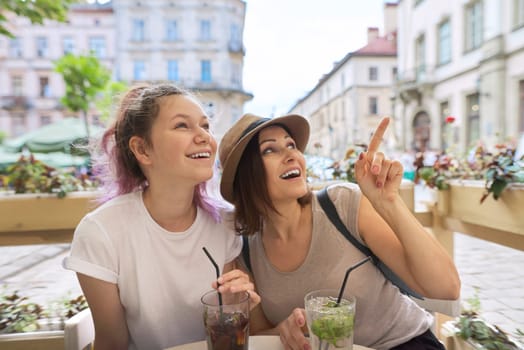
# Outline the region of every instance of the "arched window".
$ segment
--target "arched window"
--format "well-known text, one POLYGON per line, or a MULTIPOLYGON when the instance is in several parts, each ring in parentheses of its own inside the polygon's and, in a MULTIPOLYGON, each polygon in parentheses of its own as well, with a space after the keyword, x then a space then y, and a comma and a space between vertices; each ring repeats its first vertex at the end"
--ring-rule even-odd
POLYGON ((413 133, 414 137, 413 142, 413 147, 416 151, 423 152, 427 150, 429 144, 430 138, 430 130, 431 122, 429 117, 427 113, 422 111, 417 113, 413 121, 413 133))

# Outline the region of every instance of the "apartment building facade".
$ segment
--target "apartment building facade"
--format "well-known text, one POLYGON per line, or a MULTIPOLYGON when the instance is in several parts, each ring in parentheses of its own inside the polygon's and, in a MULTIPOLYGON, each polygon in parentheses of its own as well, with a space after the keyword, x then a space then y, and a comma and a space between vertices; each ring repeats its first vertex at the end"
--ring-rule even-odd
MULTIPOLYGON (((372 27, 368 28, 368 40, 367 45, 353 52, 348 53, 343 59, 336 63, 331 71, 322 77, 313 89, 290 109, 289 113, 297 113, 308 117, 311 125, 311 135, 307 153, 339 159, 343 158, 348 148, 356 144, 367 144, 380 119, 393 113, 391 95, 396 73, 396 4, 387 2, 384 6, 384 27, 385 35, 380 36, 378 28, 372 27)), ((390 148, 395 146, 397 137, 393 132, 388 132, 385 142, 390 148)))
MULTIPOLYGON (((12 137, 17 136, 39 127, 59 120, 65 116, 74 114, 64 109, 59 100, 65 94, 65 85, 60 75, 54 71, 54 61, 68 53, 78 54, 92 51, 106 67, 113 69, 115 48, 114 14, 110 5, 93 4, 91 5, 75 5, 69 13, 67 22, 44 21, 44 25, 32 25, 28 18, 16 17, 11 14, 8 23, 11 32, 17 37, 13 39, 0 36, 0 130, 12 137)), ((96 119, 96 110, 90 113, 91 120, 96 119)))
MULTIPOLYGON (((243 113, 243 104, 254 96, 242 89, 244 52, 243 35, 246 2, 239 0, 218 0, 214 1, 194 0, 114 0, 105 4, 100 3, 72 5, 67 23, 46 22, 45 26, 34 26, 26 19, 14 17, 11 21, 16 39, 0 38, 0 130, 4 130, 12 137, 72 114, 60 106, 59 100, 65 90, 60 76, 53 71, 53 62, 67 52, 84 53, 92 50, 112 72, 114 79, 132 84, 144 82, 172 82, 195 92, 203 102, 212 118, 213 128, 219 139, 231 123, 243 113), (47 54, 41 58, 39 51, 42 47, 47 49, 47 54)), ((96 122, 98 112, 93 109, 89 116, 92 122, 96 122)))
POLYGON ((398 7, 398 78, 395 91, 394 105, 395 115, 400 122, 398 126, 401 148, 414 150, 443 149, 452 146, 456 152, 462 153, 480 142, 490 147, 498 143, 514 139, 524 132, 524 0, 399 0, 398 7))

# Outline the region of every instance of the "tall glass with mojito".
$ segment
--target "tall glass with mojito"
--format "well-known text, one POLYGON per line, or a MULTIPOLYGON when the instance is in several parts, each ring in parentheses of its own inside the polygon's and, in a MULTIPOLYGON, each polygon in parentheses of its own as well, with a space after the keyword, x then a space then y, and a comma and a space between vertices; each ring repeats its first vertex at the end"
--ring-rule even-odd
POLYGON ((312 291, 305 296, 305 306, 310 342, 313 350, 328 350, 341 349, 348 350, 353 349, 353 341, 355 309, 356 302, 354 297, 348 296, 341 299, 340 304, 337 305, 337 301, 338 291, 333 289, 312 291))

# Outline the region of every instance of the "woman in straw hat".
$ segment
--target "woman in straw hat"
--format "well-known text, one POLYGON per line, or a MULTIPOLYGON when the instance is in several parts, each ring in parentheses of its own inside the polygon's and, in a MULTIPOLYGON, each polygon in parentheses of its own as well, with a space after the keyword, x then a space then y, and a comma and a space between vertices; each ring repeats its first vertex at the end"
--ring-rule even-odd
MULTIPOLYGON (((291 115, 270 119, 246 114, 224 136, 218 149, 223 171, 220 189, 223 197, 235 206, 235 228, 249 243, 249 261, 255 284, 262 301, 252 314, 251 329, 253 333, 278 333, 286 349, 309 349, 309 344, 303 333, 307 331, 303 299, 307 292, 318 289, 339 288, 347 268, 364 258, 363 253, 354 246, 332 225, 309 188, 306 179, 306 166, 303 153, 309 137, 309 125, 306 119, 298 115, 291 115)), ((355 167, 358 185, 348 183, 333 185, 328 188, 328 194, 344 224, 358 241, 368 247, 413 290, 426 297, 441 299, 457 299, 459 294, 460 282, 456 268, 445 250, 422 227, 404 204, 398 192, 403 170, 400 162, 388 160, 378 148, 390 119, 385 118, 379 125, 370 143, 368 150, 360 155, 355 167)), ((372 264, 365 264, 352 272, 346 289, 356 298, 355 343, 378 349, 444 349, 430 330, 433 320, 432 316, 403 294, 372 264)))
MULTIPOLYGON (((200 103, 189 93, 171 84, 159 84, 132 88, 123 98, 114 124, 109 127, 101 139, 101 152, 95 162, 95 170, 103 180, 102 205, 82 219, 75 231, 70 256, 63 261, 66 268, 76 271, 94 319, 96 349, 159 349, 205 339, 205 334, 200 297, 215 285, 216 272, 201 248, 206 247, 224 274, 219 279, 222 293, 240 292, 254 288, 247 275, 234 267, 234 260, 241 251, 241 240, 230 227, 221 222, 222 211, 217 201, 206 194, 206 182, 212 178, 217 145, 209 126, 209 120, 200 103)), ((254 306, 258 301, 257 293, 250 293, 254 306)))

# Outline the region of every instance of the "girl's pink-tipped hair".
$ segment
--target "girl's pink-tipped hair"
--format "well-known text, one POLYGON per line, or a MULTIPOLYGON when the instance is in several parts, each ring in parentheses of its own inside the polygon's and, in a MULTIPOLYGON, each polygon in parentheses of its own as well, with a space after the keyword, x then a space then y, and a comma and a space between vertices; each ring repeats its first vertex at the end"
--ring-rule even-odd
MULTIPOLYGON (((101 181, 101 194, 96 201, 100 204, 121 195, 144 189, 147 185, 147 181, 131 151, 128 147, 128 142, 131 136, 138 135, 150 143, 150 134, 151 126, 159 111, 158 99, 165 96, 180 95, 194 97, 187 91, 170 84, 161 84, 149 86, 141 86, 133 88, 122 98, 117 114, 117 119, 103 134, 98 144, 91 148, 93 174, 101 181)), ((195 204, 212 216, 216 223, 221 221, 220 209, 226 206, 218 198, 214 198, 207 193, 206 187, 207 181, 195 186, 194 197, 195 204)))

